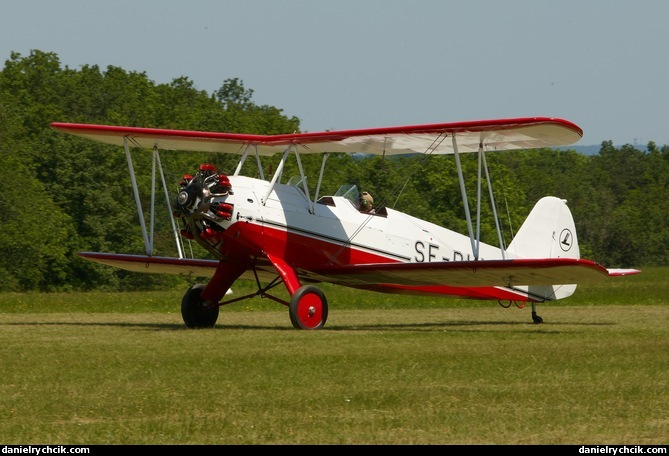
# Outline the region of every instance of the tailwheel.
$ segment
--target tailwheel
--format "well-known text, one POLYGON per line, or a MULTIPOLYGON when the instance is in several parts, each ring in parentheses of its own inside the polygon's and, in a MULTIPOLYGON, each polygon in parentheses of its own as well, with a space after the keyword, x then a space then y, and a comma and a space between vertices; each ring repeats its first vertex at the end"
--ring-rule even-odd
POLYGON ((544 323, 543 322, 543 318, 537 315, 536 308, 536 304, 534 301, 532 304, 532 317, 533 323, 538 324, 544 323))
POLYGON ((214 326, 217 320, 219 313, 219 306, 206 306, 200 297, 201 292, 205 289, 205 284, 196 284, 189 288, 182 299, 181 310, 183 320, 187 328, 209 328, 214 326))
POLYGON ((307 285, 298 289, 291 298, 289 306, 289 315, 294 328, 299 329, 320 329, 325 325, 328 315, 328 308, 327 301, 323 292, 315 286, 307 285))
POLYGON ((537 315, 536 312, 532 312, 532 317, 533 323, 538 324, 544 323, 543 322, 543 318, 537 315))

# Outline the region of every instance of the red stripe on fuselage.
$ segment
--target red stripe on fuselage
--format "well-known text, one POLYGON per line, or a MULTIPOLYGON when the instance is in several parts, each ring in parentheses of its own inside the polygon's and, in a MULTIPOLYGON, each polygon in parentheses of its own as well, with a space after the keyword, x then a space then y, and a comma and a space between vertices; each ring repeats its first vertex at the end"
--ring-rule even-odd
MULTIPOLYGON (((296 270, 303 269, 308 271, 321 270, 320 275, 327 277, 322 270, 330 266, 353 264, 384 263, 398 262, 398 260, 348 245, 342 246, 343 242, 335 242, 322 237, 312 236, 273 226, 248 222, 237 222, 226 230, 226 244, 235 243, 235 252, 245 256, 262 257, 268 254, 282 259, 288 265, 296 270)), ((532 301, 523 293, 496 287, 453 287, 445 285, 411 286, 379 283, 371 285, 356 285, 357 288, 378 292, 409 295, 455 297, 489 300, 494 299, 514 301, 532 301)), ((332 283, 339 283, 335 278, 332 283)))
POLYGON ((498 287, 454 287, 443 285, 421 286, 411 286, 392 284, 378 284, 369 286, 358 286, 358 288, 377 292, 418 296, 431 296, 454 297, 469 299, 489 300, 494 299, 505 301, 530 301, 543 302, 538 300, 534 300, 522 293, 498 287))
POLYGON ((397 260, 381 254, 344 244, 345 240, 331 240, 314 234, 309 235, 264 224, 248 222, 238 222, 229 227, 226 231, 226 244, 230 247, 229 243, 237 243, 242 246, 245 254, 255 256, 263 256, 267 253, 282 259, 293 268, 309 270, 319 269, 330 266, 356 264, 397 262, 397 260))

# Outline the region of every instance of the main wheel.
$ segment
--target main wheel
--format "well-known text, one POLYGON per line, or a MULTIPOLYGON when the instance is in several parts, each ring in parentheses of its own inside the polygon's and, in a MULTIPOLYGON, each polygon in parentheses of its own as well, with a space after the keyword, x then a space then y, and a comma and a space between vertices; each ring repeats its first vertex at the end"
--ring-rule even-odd
POLYGON ((206 328, 213 327, 217 320, 219 313, 219 306, 208 307, 201 299, 199 294, 205 289, 205 284, 195 284, 186 292, 182 300, 181 308, 182 318, 187 328, 206 328))
POLYGON ((323 292, 315 286, 307 285, 300 288, 292 295, 289 307, 289 315, 294 328, 301 329, 320 329, 325 325, 328 315, 328 308, 327 301, 323 292))

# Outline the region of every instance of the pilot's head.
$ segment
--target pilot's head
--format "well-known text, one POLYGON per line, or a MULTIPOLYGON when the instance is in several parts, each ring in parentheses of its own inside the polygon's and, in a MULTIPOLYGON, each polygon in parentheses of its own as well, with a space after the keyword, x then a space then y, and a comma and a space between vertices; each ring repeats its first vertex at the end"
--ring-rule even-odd
POLYGON ((367 192, 362 192, 360 198, 360 209, 365 212, 372 210, 373 206, 373 199, 371 195, 367 192))

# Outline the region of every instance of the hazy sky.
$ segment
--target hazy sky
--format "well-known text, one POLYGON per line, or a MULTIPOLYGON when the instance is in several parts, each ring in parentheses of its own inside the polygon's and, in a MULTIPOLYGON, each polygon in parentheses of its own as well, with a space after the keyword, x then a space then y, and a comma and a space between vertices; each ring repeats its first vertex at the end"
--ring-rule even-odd
POLYGON ((32 49, 56 53, 63 67, 78 69, 83 65, 116 66, 128 71, 144 72, 155 83, 167 83, 180 76, 188 77, 197 88, 212 93, 227 79, 238 78, 253 92, 252 102, 281 108, 285 115, 299 117, 303 131, 364 128, 510 117, 547 116, 568 119, 582 127, 585 135, 578 145, 593 145, 609 139, 616 144, 669 144, 669 9, 668 0, 336 0, 3 0, 0 9, 0 54, 3 64, 13 50, 27 57, 32 49))

